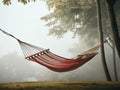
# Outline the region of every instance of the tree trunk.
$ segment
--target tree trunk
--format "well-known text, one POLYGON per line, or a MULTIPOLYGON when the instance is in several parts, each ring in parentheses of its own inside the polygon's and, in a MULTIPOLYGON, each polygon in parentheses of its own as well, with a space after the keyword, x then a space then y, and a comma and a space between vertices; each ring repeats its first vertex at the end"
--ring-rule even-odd
POLYGON ((113 6, 112 1, 113 0, 106 0, 108 12, 109 13, 110 23, 112 29, 111 32, 112 30, 112 35, 114 43, 115 43, 118 54, 118 55, 120 59, 120 38, 118 29, 116 20, 113 6))
POLYGON ((117 65, 116 60, 116 54, 115 45, 112 39, 110 37, 109 39, 110 43, 108 41, 107 43, 111 48, 113 51, 113 68, 115 77, 115 81, 118 81, 117 68, 117 67, 116 63, 117 65), (111 43, 113 44, 111 46, 110 42, 111 43))
POLYGON ((115 81, 118 81, 117 71, 116 64, 116 59, 115 50, 115 46, 113 42, 113 49, 112 47, 113 51, 113 63, 114 69, 115 81))
POLYGON ((97 7, 98 21, 98 25, 100 37, 101 49, 101 57, 104 70, 104 71, 106 78, 107 81, 111 81, 111 77, 110 77, 109 73, 106 62, 105 57, 104 46, 103 41, 104 43, 103 34, 102 28, 101 15, 101 11, 100 4, 100 0, 97 0, 97 7))

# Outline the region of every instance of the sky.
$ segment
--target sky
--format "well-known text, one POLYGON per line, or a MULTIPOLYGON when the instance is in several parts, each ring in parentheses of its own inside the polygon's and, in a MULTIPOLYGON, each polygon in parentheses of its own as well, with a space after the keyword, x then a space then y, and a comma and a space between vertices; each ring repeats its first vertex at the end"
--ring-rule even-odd
MULTIPOLYGON (((15 0, 10 6, 6 6, 2 4, 2 0, 0 3, 0 12, 1 10, 0 19, 0 27, 1 29, 6 31, 6 32, 10 33, 21 40, 32 44, 40 47, 48 49, 48 48, 53 52, 62 56, 67 57, 72 57, 72 54, 68 51, 74 44, 78 42, 78 40, 74 38, 72 38, 72 34, 70 33, 65 34, 63 38, 59 39, 53 36, 48 36, 48 32, 49 27, 45 27, 45 22, 39 19, 43 16, 51 12, 48 10, 46 5, 45 2, 39 1, 38 1, 34 3, 32 2, 26 5, 19 3, 15 0)), ((36 70, 40 69, 40 71, 39 73, 43 72, 45 73, 41 75, 43 76, 48 71, 52 73, 51 77, 52 75, 53 77, 56 73, 50 71, 42 66, 39 65, 35 63, 26 61, 24 58, 24 56, 18 43, 16 40, 0 32, 0 46, 1 44, 0 51, 1 51, 0 56, 0 62, 1 70, 0 68, 1 73, 0 78, 0 82, 13 82, 17 80, 18 81, 23 81, 26 79, 21 79, 20 76, 21 74, 21 76, 25 74, 26 73, 22 71, 22 72, 20 75, 18 70, 24 70, 24 68, 28 68, 26 72, 27 72, 28 77, 24 77, 29 81, 30 80, 36 81, 36 77, 33 77, 37 74, 36 70), (34 68, 37 69, 32 71, 36 73, 36 74, 32 76, 28 76, 32 74, 30 71, 34 68), (18 80, 16 79, 17 77, 18 79, 18 80), (22 69, 21 67, 22 65, 22 69)), ((49 76, 47 80, 51 80, 51 78, 49 76)), ((44 77, 41 77, 42 80, 46 80, 46 78, 42 79, 44 77)))
MULTIPOLYGON (((75 39, 72 38, 71 33, 67 33, 64 37, 58 40, 56 37, 52 36, 48 36, 48 28, 50 27, 45 26, 45 22, 39 19, 43 16, 51 12, 49 11, 48 11, 47 7, 44 1, 39 1, 35 3, 32 2, 26 5, 20 4, 22 3, 18 3, 15 1, 11 3, 13 4, 9 6, 4 6, 1 1, 0 4, 0 11, 2 12, 0 15, 0 28, 12 34, 18 38, 24 41, 35 45, 41 47, 45 48, 49 48, 50 49, 54 51, 52 52, 58 53, 62 55, 67 57, 71 57, 68 53, 68 48, 70 48, 73 44, 73 43, 77 42, 77 39, 73 38, 75 39)), ((18 53, 19 53, 22 55, 18 44, 14 39, 7 36, 1 33, 0 34, 0 39, 2 46, 1 48, 2 52, 1 54, 0 52, 0 57, 6 54, 7 53, 15 51, 18 53)))
MULTIPOLYGON (((46 27, 45 24, 46 23, 39 19, 45 15, 51 12, 47 9, 46 3, 42 1, 38 1, 34 3, 30 3, 26 5, 19 3, 14 0, 10 6, 4 6, 1 1, 0 4, 0 12, 1 10, 0 17, 0 28, 12 34, 23 41, 27 42, 40 47, 48 49, 48 48, 53 52, 61 56, 66 57, 75 57, 69 51, 69 49, 75 47, 75 45, 79 43, 81 47, 80 51, 85 50, 87 50, 83 47, 85 47, 84 43, 80 42, 77 38, 72 38, 72 33, 68 32, 70 33, 65 34, 63 38, 59 39, 58 39, 54 36, 48 36, 48 32, 49 27, 46 27)), ((33 62, 30 62, 25 59, 20 47, 17 41, 14 39, 0 32, 0 59, 0 83, 7 82, 14 82, 33 81, 45 81, 64 80, 105 80, 105 76, 104 75, 103 70, 100 59, 100 54, 99 54, 91 61, 76 70, 70 71, 71 72, 60 73, 54 72, 48 69, 43 66, 33 62)), ((111 61, 107 61, 110 67, 111 71, 111 76, 114 76, 112 71, 113 69, 111 65, 111 61)), ((108 57, 108 60, 111 60, 111 57, 108 57)), ((108 56, 112 55, 111 51, 108 56)), ((107 48, 108 51, 111 48, 107 48)))

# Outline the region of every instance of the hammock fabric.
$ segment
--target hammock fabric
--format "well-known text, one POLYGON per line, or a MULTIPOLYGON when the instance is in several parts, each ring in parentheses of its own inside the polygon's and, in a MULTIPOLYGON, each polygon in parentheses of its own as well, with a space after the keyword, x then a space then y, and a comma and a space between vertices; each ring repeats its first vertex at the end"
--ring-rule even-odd
POLYGON ((18 41, 20 45, 22 50, 25 57, 25 59, 30 60, 28 61, 33 61, 42 65, 53 71, 60 72, 64 72, 73 70, 79 67, 87 62, 93 58, 98 52, 97 52, 100 46, 100 45, 97 46, 77 56, 76 58, 70 59, 59 56, 53 53, 48 49, 41 48, 30 44, 22 41, 10 34, 6 32, 1 29, 0 29, 3 33, 8 35, 14 38, 18 41))
POLYGON ((97 51, 99 47, 99 45, 79 55, 75 58, 74 59, 70 59, 59 56, 53 53, 48 49, 45 49, 45 50, 41 48, 34 46, 25 42, 20 41, 18 40, 19 43, 21 47, 26 58, 27 59, 31 61, 37 62, 38 63, 52 70, 57 72, 61 72, 70 71, 75 69, 79 67, 87 62, 93 58, 97 53, 97 51), (31 54, 34 52, 35 54, 31 54), (37 53, 35 53, 36 51, 37 53))

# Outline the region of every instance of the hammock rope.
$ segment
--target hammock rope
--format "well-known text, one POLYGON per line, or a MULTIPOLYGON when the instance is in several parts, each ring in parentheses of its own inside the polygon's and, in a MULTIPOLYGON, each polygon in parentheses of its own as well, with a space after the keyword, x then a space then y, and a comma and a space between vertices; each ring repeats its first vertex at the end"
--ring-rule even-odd
POLYGON ((46 49, 39 47, 38 47, 34 45, 28 43, 18 40, 18 41, 23 53, 24 53, 24 56, 27 57, 34 54, 35 53, 40 52, 46 49))
POLYGON ((32 61, 33 61, 44 66, 53 71, 60 72, 64 72, 73 70, 81 66, 90 60, 95 56, 98 54, 98 50, 101 45, 102 44, 97 45, 97 46, 90 49, 86 51, 81 54, 80 54, 75 58, 70 59, 68 58, 63 57, 53 53, 48 49, 46 49, 30 44, 26 42, 24 42, 17 38, 11 34, 8 33, 1 29, 0 30, 1 31, 5 34, 17 40, 20 46, 25 57, 25 59, 32 61))

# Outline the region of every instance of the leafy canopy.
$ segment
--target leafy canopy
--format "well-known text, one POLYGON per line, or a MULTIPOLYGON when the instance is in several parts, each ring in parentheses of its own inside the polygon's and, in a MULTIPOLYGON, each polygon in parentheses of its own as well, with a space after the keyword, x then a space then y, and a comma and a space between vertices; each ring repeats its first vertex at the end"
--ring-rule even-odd
MULTIPOLYGON (((47 26, 50 27, 49 31, 49 35, 54 35, 58 37, 59 38, 63 36, 66 32, 73 32, 73 35, 76 36, 81 37, 85 39, 89 42, 90 42, 96 39, 96 37, 98 37, 96 28, 97 28, 96 10, 96 4, 95 0, 42 0, 45 1, 47 5, 49 10, 53 10, 50 13, 40 18, 44 21, 45 21, 47 26), (87 40, 88 38, 90 39, 88 40, 87 40), (90 38, 88 37, 92 37, 90 38)), ((38 0, 18 0, 18 2, 23 2, 21 3, 26 4, 33 1, 34 2, 38 0)), ((3 2, 6 6, 7 5, 11 4, 11 1, 13 0, 3 0, 3 2)))
MULTIPOLYGON (((24 4, 28 4, 26 3, 33 1, 34 2, 38 0, 18 0, 18 2, 20 2, 24 4)), ((12 0, 4 0, 2 1, 4 5, 10 5, 12 2, 12 0)))
POLYGON ((69 31, 73 32, 75 34, 73 35, 78 35, 83 34, 84 30, 85 29, 87 29, 85 28, 89 26, 90 22, 88 22, 93 20, 93 18, 90 18, 95 16, 90 12, 92 12, 96 10, 92 7, 95 7, 95 2, 94 0, 90 1, 92 0, 45 0, 47 4, 48 8, 49 9, 54 11, 52 12, 51 13, 47 15, 42 17, 41 19, 47 22, 47 24, 46 25, 50 27, 50 33, 49 33, 50 35, 53 34, 59 37, 60 37, 65 33, 69 31))

